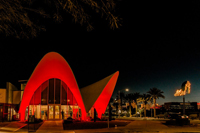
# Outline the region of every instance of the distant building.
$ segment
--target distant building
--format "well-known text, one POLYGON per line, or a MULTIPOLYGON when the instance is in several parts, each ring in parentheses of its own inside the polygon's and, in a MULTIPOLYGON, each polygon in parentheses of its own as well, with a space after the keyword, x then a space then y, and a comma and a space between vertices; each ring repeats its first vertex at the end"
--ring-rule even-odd
POLYGON ((20 117, 18 116, 16 116, 18 111, 17 105, 18 107, 20 103, 22 97, 23 91, 17 89, 12 83, 8 82, 6 82, 6 88, 0 88, 0 121, 8 120, 12 120, 12 116, 16 117, 20 117))
POLYGON ((197 109, 200 110, 200 103, 197 103, 197 109))
MULTIPOLYGON (((183 110, 183 102, 166 102, 168 103, 164 103, 164 108, 165 106, 166 111, 171 112, 182 112, 183 110)), ((186 102, 185 104, 185 108, 186 114, 189 113, 198 111, 197 104, 197 102, 186 102)))

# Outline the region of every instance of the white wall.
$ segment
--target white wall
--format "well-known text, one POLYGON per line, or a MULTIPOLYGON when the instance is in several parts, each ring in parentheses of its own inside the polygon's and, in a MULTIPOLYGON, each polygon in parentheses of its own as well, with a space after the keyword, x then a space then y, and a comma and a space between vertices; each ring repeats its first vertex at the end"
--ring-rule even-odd
POLYGON ((19 104, 21 99, 21 91, 13 91, 13 104, 19 104))
POLYGON ((12 83, 8 82, 6 83, 7 93, 7 102, 8 104, 12 104, 13 99, 13 95, 12 91, 18 90, 17 89, 12 83))
POLYGON ((21 90, 24 90, 26 86, 27 83, 21 83, 21 90))
POLYGON ((4 89, 0 88, 0 103, 6 103, 6 89, 4 89))
POLYGON ((21 83, 21 101, 22 99, 24 90, 26 86, 26 83, 21 83))

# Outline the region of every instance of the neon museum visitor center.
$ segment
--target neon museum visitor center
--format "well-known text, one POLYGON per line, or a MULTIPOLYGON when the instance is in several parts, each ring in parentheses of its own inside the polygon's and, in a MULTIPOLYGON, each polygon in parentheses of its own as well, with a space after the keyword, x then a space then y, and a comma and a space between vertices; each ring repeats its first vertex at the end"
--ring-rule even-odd
POLYGON ((49 52, 43 57, 35 68, 33 72, 28 81, 21 82, 21 90, 19 90, 13 85, 9 82, 6 83, 6 88, 0 88, 0 121, 4 119, 5 120, 19 119, 20 120, 27 120, 29 115, 34 115, 36 119, 49 120, 58 120, 63 118, 66 119, 70 117, 74 119, 79 119, 86 120, 87 116, 92 116, 94 113, 94 108, 100 119, 102 115, 106 110, 108 104, 113 92, 119 75, 118 71, 111 75, 97 82, 83 88, 79 88, 74 75, 69 65, 65 59, 59 54, 55 52, 49 52), (64 116, 61 115, 64 114, 64 116))

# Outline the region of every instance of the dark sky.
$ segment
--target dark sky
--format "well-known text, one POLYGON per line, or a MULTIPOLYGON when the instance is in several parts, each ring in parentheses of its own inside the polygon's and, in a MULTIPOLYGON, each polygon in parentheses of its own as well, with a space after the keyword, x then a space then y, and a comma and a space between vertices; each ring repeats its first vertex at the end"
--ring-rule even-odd
POLYGON ((122 27, 113 31, 97 22, 97 26, 95 30, 91 32, 85 31, 85 27, 74 23, 66 20, 60 24, 48 24, 46 32, 42 33, 36 38, 28 40, 7 38, 1 40, 0 59, 0 87, 5 87, 6 81, 10 81, 18 87, 18 79, 28 79, 39 61, 47 53, 53 51, 60 53, 67 61, 71 67, 74 73, 80 88, 89 85, 117 71, 120 72, 114 93, 112 94, 115 96, 118 90, 129 88, 131 92, 135 92, 146 93, 150 88, 155 87, 163 91, 166 98, 156 101, 160 104, 168 102, 182 101, 182 97, 174 97, 175 90, 180 89, 181 85, 185 80, 189 80, 192 84, 191 89, 191 94, 186 95, 186 101, 194 102, 199 102, 200 86, 200 54, 199 50, 200 16, 200 1, 161 1, 149 2, 151 1, 132 2, 123 0, 117 7, 117 12, 122 19, 122 27))

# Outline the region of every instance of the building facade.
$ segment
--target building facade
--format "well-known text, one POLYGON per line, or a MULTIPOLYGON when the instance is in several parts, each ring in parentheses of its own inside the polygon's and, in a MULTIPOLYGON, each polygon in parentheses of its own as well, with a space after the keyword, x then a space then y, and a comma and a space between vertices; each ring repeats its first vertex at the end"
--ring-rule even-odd
POLYGON ((21 89, 19 90, 10 83, 8 83, 8 87, 0 89, 0 112, 0 119, 4 119, 13 120, 11 119, 27 120, 31 115, 38 119, 47 120, 54 120, 65 119, 69 118, 86 120, 87 116, 92 116, 95 109, 100 118, 105 111, 114 90, 118 77, 119 73, 118 71, 103 79, 95 83, 90 85, 83 88, 79 88, 72 70, 66 60, 59 54, 55 52, 50 52, 45 55, 40 61, 27 81, 20 81, 21 85, 21 89))
MULTIPOLYGON (((171 112, 178 112, 176 113, 181 112, 183 112, 183 102, 166 102, 168 103, 164 103, 164 109, 165 107, 166 111, 171 112)), ((198 109, 197 102, 185 102, 185 111, 187 115, 188 115, 194 112, 198 112, 198 109)))
POLYGON ((59 79, 53 78, 46 81, 38 87, 38 88, 34 93, 29 104, 29 108, 28 106, 26 110, 26 115, 25 119, 29 118, 28 117, 28 113, 30 115, 34 115, 35 117, 36 118, 44 120, 49 120, 66 119, 69 117, 73 118, 74 119, 79 119, 80 115, 81 117, 81 112, 80 108, 77 103, 76 99, 71 91, 67 85, 62 81, 59 79), (29 109, 29 113, 28 111, 29 109))
POLYGON ((18 113, 18 109, 21 99, 21 94, 22 96, 21 92, 23 91, 17 89, 12 83, 8 82, 6 82, 6 88, 0 88, 0 121, 9 121, 13 119, 13 117, 19 117, 17 111, 18 113))

